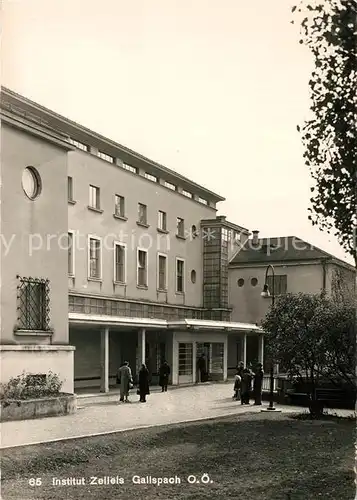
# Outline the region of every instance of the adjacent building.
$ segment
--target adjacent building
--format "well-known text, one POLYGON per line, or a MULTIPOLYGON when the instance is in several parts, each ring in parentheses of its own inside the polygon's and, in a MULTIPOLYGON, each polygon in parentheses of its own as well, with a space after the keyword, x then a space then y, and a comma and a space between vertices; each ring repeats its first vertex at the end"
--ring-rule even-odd
POLYGON ((223 198, 173 171, 142 156, 3 87, 1 95, 2 143, 1 200, 1 373, 3 383, 23 370, 37 373, 56 372, 62 377, 67 393, 82 387, 96 387, 106 392, 114 381, 117 368, 125 360, 129 361, 135 374, 143 361, 147 364, 155 382, 161 362, 166 358, 172 366, 172 384, 196 382, 196 358, 204 352, 210 379, 227 379, 229 345, 242 338, 243 349, 235 356, 245 358, 246 339, 251 336, 258 337, 259 357, 263 357, 263 339, 258 325, 233 320, 229 297, 228 263, 239 245, 249 238, 249 230, 216 216, 217 205, 223 198))
MULTIPOLYGON (((356 272, 353 266, 295 236, 286 236, 267 238, 259 238, 259 231, 253 231, 252 235, 232 258, 229 264, 229 296, 232 307, 232 321, 252 322, 259 325, 266 314, 272 302, 269 298, 263 299, 261 295, 265 282, 267 266, 271 265, 274 269, 274 291, 276 297, 289 293, 317 293, 324 291, 329 294, 338 294, 346 299, 353 296, 356 272)), ((257 354, 257 338, 249 336, 247 346, 247 356, 250 361, 256 360, 257 354)), ((273 288, 273 273, 268 271, 267 282, 271 292, 273 288)), ((235 365, 233 358, 229 366, 235 365)))

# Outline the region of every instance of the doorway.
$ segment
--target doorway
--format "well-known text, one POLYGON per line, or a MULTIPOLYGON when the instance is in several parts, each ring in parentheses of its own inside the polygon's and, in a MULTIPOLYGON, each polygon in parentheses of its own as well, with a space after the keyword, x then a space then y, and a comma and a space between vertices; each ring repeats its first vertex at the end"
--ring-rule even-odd
POLYGON ((179 343, 178 348, 178 384, 193 383, 193 343, 179 343))

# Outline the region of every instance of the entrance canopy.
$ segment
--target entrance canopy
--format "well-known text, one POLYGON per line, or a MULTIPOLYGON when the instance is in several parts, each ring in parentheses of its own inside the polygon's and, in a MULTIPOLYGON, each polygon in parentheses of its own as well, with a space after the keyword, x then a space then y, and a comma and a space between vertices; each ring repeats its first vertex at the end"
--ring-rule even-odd
POLYGON ((211 330, 229 332, 249 332, 262 333, 262 329, 257 325, 249 323, 232 322, 192 319, 186 319, 174 321, 170 321, 161 319, 149 318, 140 318, 124 317, 104 315, 95 315, 79 313, 69 313, 69 320, 70 324, 85 324, 89 325, 127 327, 172 329, 179 330, 211 330))
POLYGON ((183 320, 175 321, 168 321, 168 328, 180 329, 184 328, 189 330, 191 329, 196 330, 200 329, 209 330, 217 330, 243 332, 252 332, 261 333, 262 329, 257 325, 248 323, 232 322, 218 321, 208 320, 188 319, 183 320))

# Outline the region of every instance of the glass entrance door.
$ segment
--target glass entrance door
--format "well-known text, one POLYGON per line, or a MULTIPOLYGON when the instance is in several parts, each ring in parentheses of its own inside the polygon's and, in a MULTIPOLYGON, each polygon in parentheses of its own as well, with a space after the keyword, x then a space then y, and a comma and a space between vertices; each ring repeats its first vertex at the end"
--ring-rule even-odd
POLYGON ((178 384, 189 383, 193 383, 193 343, 179 343, 178 356, 178 384))
POLYGON ((211 343, 211 352, 210 375, 212 380, 223 380, 224 376, 224 343, 211 343))
MULTIPOLYGON (((224 360, 224 343, 197 343, 197 361, 202 354, 204 356, 206 371, 206 380, 223 380, 224 376, 224 370, 223 366, 224 360)), ((197 380, 199 380, 198 373, 197 374, 197 380)))

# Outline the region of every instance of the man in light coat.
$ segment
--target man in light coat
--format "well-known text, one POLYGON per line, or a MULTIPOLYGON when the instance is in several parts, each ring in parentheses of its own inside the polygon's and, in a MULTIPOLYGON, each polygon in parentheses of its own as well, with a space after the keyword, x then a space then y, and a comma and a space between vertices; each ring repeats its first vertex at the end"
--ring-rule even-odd
POLYGON ((119 368, 117 379, 118 377, 118 382, 120 385, 120 401, 123 402, 129 402, 128 398, 129 394, 130 387, 133 383, 132 374, 129 364, 126 360, 123 365, 119 368))

